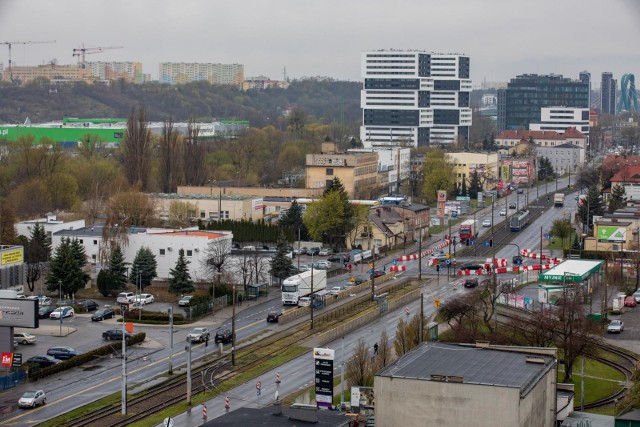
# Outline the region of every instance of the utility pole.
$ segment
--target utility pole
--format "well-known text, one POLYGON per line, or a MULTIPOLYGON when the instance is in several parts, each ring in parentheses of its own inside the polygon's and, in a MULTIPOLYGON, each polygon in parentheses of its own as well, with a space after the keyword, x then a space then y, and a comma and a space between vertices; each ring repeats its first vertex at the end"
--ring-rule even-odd
POLYGON ((420 306, 420 316, 419 339, 419 343, 423 343, 424 323, 424 297, 423 293, 421 293, 420 306))
POLYGON ((310 281, 311 289, 311 293, 310 298, 311 296, 310 307, 310 329, 313 330, 314 328, 314 309, 315 297, 313 292, 314 282, 313 255, 311 255, 311 283, 310 281))
POLYGON ((121 306, 122 320, 122 345, 121 343, 122 359, 121 363, 122 371, 122 376, 121 407, 121 411, 122 415, 127 415, 127 380, 126 357, 126 350, 125 327, 125 321, 124 310, 121 306))
POLYGON ((169 357, 169 368, 168 372, 169 374, 173 374, 173 366, 172 362, 173 352, 173 308, 171 305, 168 309, 169 316, 170 336, 170 349, 171 349, 169 357))
POLYGON ((236 310, 235 312, 236 303, 235 284, 234 282, 232 285, 232 342, 231 352, 232 360, 232 365, 235 366, 235 350, 236 341, 235 320, 236 310))
POLYGON ((421 239, 422 241, 422 226, 419 230, 418 250, 418 258, 419 262, 418 264, 419 276, 419 280, 422 280, 422 257, 421 253, 422 245, 421 239))
POLYGON ((191 406, 191 394, 192 390, 191 375, 191 366, 192 362, 191 353, 191 342, 187 337, 187 345, 185 349, 187 356, 187 371, 186 375, 187 379, 187 405, 191 406))

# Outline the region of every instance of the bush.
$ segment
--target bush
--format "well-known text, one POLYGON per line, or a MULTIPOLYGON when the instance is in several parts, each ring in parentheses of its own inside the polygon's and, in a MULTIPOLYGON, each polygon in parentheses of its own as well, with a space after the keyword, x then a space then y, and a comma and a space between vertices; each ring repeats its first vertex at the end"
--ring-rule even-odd
MULTIPOLYGON (((125 310, 125 321, 129 321, 133 322, 138 321, 139 317, 141 317, 141 321, 151 321, 161 323, 169 323, 169 314, 165 312, 155 312, 146 311, 142 310, 142 315, 143 316, 139 316, 139 309, 132 309, 130 310, 125 310)), ((182 322, 185 320, 183 314, 174 312, 173 317, 174 322, 182 322)))
MULTIPOLYGON (((109 344, 108 344, 79 355, 55 365, 44 368, 40 368, 36 365, 29 364, 29 380, 37 380, 81 365, 87 362, 94 361, 96 358, 109 355, 118 351, 119 347, 116 348, 109 344)), ((146 337, 146 333, 138 333, 127 339, 126 341, 127 347, 142 342, 146 337)))

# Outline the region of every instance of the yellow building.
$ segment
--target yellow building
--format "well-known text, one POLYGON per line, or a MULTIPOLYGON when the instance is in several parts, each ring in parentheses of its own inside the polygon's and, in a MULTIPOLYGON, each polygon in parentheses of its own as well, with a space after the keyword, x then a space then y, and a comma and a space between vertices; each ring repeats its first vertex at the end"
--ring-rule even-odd
POLYGON ((486 189, 493 186, 491 185, 496 181, 498 176, 499 158, 498 153, 478 152, 449 152, 447 154, 455 166, 455 173, 458 182, 462 182, 463 178, 467 180, 467 185, 469 184, 471 176, 474 172, 477 172, 486 189))
POLYGON ((378 154, 374 152, 368 153, 337 153, 336 143, 322 143, 322 154, 306 154, 306 188, 311 189, 323 189, 336 177, 340 179, 346 191, 352 199, 372 199, 379 196, 382 182, 378 173, 378 154))
POLYGON ((89 77, 89 69, 84 69, 77 65, 65 65, 49 64, 51 65, 29 66, 12 66, 11 73, 6 68, 2 79, 9 82, 12 78, 14 82, 18 81, 24 84, 38 77, 43 77, 52 80, 82 80, 89 77))

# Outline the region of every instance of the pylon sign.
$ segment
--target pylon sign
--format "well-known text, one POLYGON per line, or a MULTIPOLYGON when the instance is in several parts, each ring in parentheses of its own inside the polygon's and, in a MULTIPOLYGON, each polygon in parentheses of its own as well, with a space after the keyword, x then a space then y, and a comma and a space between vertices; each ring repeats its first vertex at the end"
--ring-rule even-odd
POLYGON ((333 403, 333 372, 334 350, 326 348, 314 348, 313 352, 315 373, 315 388, 316 402, 318 407, 331 408, 333 403))

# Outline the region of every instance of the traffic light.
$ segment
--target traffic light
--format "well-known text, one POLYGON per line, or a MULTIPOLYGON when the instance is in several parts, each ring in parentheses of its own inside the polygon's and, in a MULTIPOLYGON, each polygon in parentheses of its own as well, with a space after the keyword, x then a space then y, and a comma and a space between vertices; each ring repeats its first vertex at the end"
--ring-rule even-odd
POLYGON ((440 272, 440 265, 438 264, 436 264, 436 271, 439 272, 440 272))
POLYGON ((547 196, 547 202, 551 201, 550 200, 550 196, 547 196))
POLYGON ((453 245, 455 246, 457 243, 457 239, 455 235, 453 238, 453 245))
POLYGON ((489 247, 492 247, 493 245, 493 240, 491 239, 489 239, 489 247))

